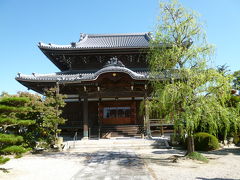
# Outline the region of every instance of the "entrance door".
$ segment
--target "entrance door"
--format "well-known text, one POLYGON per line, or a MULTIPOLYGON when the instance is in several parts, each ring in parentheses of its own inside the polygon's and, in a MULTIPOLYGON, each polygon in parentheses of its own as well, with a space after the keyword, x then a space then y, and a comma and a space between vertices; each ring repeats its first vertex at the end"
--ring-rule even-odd
POLYGON ((120 102, 122 101, 117 102, 113 101, 115 102, 102 102, 99 106, 99 116, 102 124, 105 125, 122 125, 135 124, 136 120, 136 105, 134 101, 128 101, 120 102))

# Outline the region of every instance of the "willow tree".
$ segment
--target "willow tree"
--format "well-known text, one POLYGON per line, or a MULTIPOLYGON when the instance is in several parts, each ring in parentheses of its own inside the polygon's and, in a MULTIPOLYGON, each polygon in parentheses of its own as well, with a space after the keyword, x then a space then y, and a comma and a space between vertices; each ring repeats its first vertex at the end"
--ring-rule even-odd
POLYGON ((187 136, 188 148, 188 153, 194 152, 194 147, 193 134, 197 131, 206 131, 212 134, 216 135, 220 132, 224 132, 225 138, 233 126, 236 131, 239 122, 238 109, 225 106, 230 97, 230 87, 231 76, 220 73, 215 69, 207 67, 214 51, 213 46, 207 43, 205 33, 198 14, 191 10, 185 8, 176 0, 168 2, 160 3, 160 14, 152 42, 149 55, 153 90, 152 99, 149 103, 151 112, 157 112, 160 117, 169 120, 174 120, 175 130, 181 134, 187 136))

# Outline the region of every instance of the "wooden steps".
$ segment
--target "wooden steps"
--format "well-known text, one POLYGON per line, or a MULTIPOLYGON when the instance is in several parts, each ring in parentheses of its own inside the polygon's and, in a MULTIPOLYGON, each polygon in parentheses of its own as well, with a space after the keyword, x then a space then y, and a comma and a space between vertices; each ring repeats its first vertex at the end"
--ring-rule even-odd
POLYGON ((101 126, 100 130, 101 136, 101 137, 105 138, 116 137, 140 137, 143 132, 143 127, 138 125, 104 125, 106 126, 101 126))

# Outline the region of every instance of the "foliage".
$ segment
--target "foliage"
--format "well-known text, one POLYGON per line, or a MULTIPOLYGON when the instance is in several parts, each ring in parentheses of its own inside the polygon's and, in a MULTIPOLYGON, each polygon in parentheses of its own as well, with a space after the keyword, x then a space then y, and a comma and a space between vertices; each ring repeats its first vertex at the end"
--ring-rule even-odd
POLYGON ((10 160, 10 158, 6 158, 2 156, 0 156, 0 165, 5 163, 10 160))
POLYGON ((51 88, 45 92, 45 98, 41 98, 40 96, 27 93, 23 92, 19 93, 20 98, 21 97, 27 97, 31 100, 28 104, 28 106, 32 108, 32 112, 28 114, 29 119, 33 119, 37 120, 35 125, 30 127, 29 131, 25 133, 24 137, 29 142, 27 143, 32 144, 32 146, 35 146, 37 141, 45 141, 49 144, 54 142, 57 135, 60 131, 58 128, 58 124, 63 124, 66 120, 60 117, 62 110, 65 104, 63 98, 65 97, 62 95, 57 93, 55 88, 51 88))
POLYGON ((231 107, 237 107, 239 105, 240 101, 240 96, 231 96, 228 102, 228 106, 231 107))
POLYGON ((49 134, 54 138, 54 142, 56 140, 57 136, 60 131, 58 128, 59 123, 60 124, 64 124, 65 123, 65 119, 60 117, 62 110, 61 110, 65 105, 64 99, 63 101, 64 96, 58 93, 56 89, 52 88, 45 92, 46 97, 44 103, 44 104, 46 108, 44 108, 43 127, 48 130, 49 134))
POLYGON ((228 67, 225 63, 224 65, 221 65, 217 66, 217 71, 223 75, 228 75, 230 71, 229 69, 229 65, 228 67))
POLYGON ((60 117, 61 113, 61 109, 64 105, 63 96, 57 93, 55 89, 50 89, 48 92, 47 90, 45 99, 40 96, 24 92, 20 92, 16 95, 10 95, 5 93, 0 96, 0 154, 15 154, 20 158, 21 154, 29 150, 28 146, 29 147, 34 148, 38 141, 43 141, 49 144, 55 141, 56 135, 59 131, 58 128, 58 124, 64 123, 64 119, 60 117))
POLYGON ((16 154, 17 155, 22 154, 28 151, 27 150, 27 149, 21 146, 12 145, 14 146, 9 146, 2 149, 0 151, 5 154, 16 154))
POLYGON ((236 145, 240 143, 240 139, 239 135, 235 135, 233 141, 234 144, 236 145))
POLYGON ((28 127, 34 124, 35 124, 35 120, 32 120, 26 119, 26 116, 31 109, 32 108, 25 105, 31 100, 29 98, 25 97, 12 96, 8 95, 4 95, 0 100, 0 153, 3 154, 20 154, 26 151, 27 150, 20 145, 24 143, 24 139, 23 136, 24 132, 28 130, 28 127))
POLYGON ((193 153, 189 153, 186 157, 191 159, 201 161, 206 163, 210 161, 204 156, 200 153, 196 152, 191 152, 193 153))
POLYGON ((10 144, 10 145, 14 144, 18 144, 23 142, 23 137, 21 136, 17 136, 13 134, 0 134, 0 143, 3 144, 10 144))
POLYGON ((25 97, 20 97, 12 96, 14 97, 9 96, 11 97, 5 97, 1 98, 1 104, 4 105, 13 107, 15 106, 19 107, 20 106, 24 106, 28 101, 29 103, 29 98, 25 97))
POLYGON ((210 134, 206 133, 199 132, 194 135, 194 139, 195 145, 196 150, 203 151, 215 150, 219 148, 219 146, 218 139, 214 136, 210 134))
POLYGON ((240 70, 236 71, 233 73, 234 78, 233 81, 233 87, 234 89, 238 89, 239 91, 240 87, 240 70))
MULTIPOLYGON (((159 117, 170 121, 174 119, 175 130, 183 135, 187 134, 188 137, 192 137, 195 132, 200 131, 205 131, 215 135, 222 133, 225 139, 232 130, 237 131, 240 125, 239 108, 227 107, 226 102, 230 99, 231 81, 232 76, 209 67, 208 64, 214 51, 212 46, 207 43, 205 34, 201 24, 199 22, 199 17, 197 13, 186 9, 179 4, 177 0, 173 0, 169 3, 161 3, 159 21, 155 32, 149 54, 150 66, 152 81, 151 83, 153 88, 152 99, 150 102, 150 111, 155 113, 157 112, 159 117)), ((194 148, 193 143, 190 147, 194 148)))

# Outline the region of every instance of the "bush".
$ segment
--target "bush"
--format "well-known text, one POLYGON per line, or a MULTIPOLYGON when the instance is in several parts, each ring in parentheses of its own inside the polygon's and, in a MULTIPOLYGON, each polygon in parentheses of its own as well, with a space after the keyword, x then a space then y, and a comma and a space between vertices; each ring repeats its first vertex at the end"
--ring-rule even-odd
POLYGON ((3 164, 10 160, 10 158, 5 158, 1 156, 0 157, 0 164, 3 164))
POLYGON ((209 160, 204 156, 200 153, 196 152, 193 152, 189 154, 188 153, 187 158, 189 158, 194 160, 203 161, 201 162, 206 162, 206 164, 209 160))
POLYGON ((240 137, 237 135, 235 135, 233 141, 233 142, 236 146, 239 142, 240 144, 240 137))
POLYGON ((2 153, 7 154, 17 154, 17 155, 27 152, 27 148, 26 150, 25 148, 20 146, 17 146, 13 145, 15 146, 10 146, 5 148, 1 150, 2 153))
POLYGON ((200 133, 196 133, 194 136, 195 148, 197 150, 204 151, 208 151, 218 149, 219 147, 218 139, 214 136, 210 134, 201 132, 200 133))

